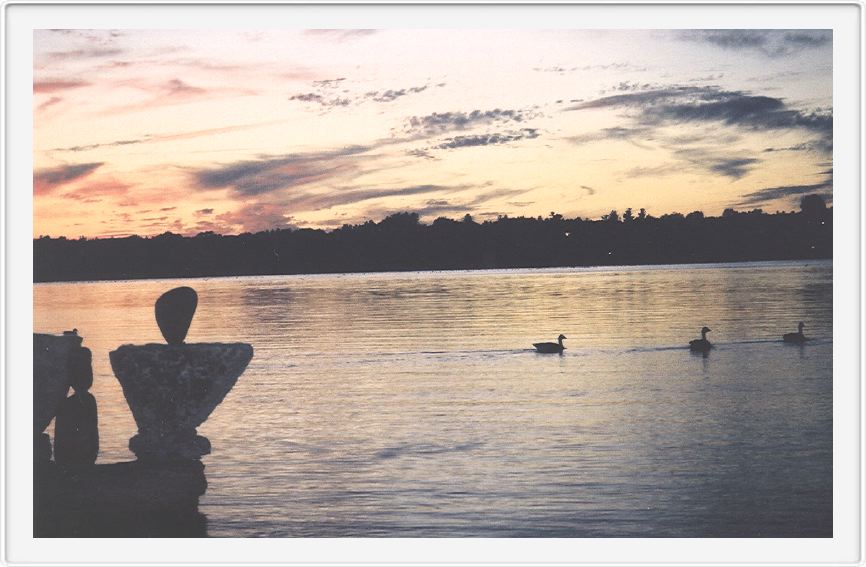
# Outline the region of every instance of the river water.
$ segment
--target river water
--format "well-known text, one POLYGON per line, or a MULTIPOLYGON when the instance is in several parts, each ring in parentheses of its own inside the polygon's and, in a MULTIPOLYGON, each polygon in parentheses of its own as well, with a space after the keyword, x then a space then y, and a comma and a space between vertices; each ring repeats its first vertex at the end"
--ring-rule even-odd
POLYGON ((186 342, 248 342, 256 349, 253 360, 232 391, 198 431, 212 441, 213 453, 203 458, 209 487, 200 504, 211 536, 246 537, 403 536, 426 537, 831 537, 832 529, 832 262, 809 261, 716 265, 286 276, 39 284, 34 286, 34 331, 56 333, 76 327, 93 353, 94 386, 99 412, 102 464, 134 459, 126 444, 137 429, 109 364, 108 352, 121 344, 163 342, 153 316, 153 303, 163 291, 188 284, 199 293, 199 306, 186 342), (687 344, 706 324, 716 348, 706 356, 688 352, 687 344), (554 340, 561 332, 567 336, 564 355, 540 355, 530 349, 533 342, 554 340), (812 340, 802 347, 782 344, 781 333, 794 331, 802 319, 812 340))

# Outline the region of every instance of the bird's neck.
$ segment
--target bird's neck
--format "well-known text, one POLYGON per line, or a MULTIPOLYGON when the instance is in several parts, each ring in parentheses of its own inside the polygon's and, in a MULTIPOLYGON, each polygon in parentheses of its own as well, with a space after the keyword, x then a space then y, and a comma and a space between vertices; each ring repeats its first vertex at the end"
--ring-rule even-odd
POLYGON ((701 331, 702 339, 705 340, 706 340, 706 331, 701 330, 703 331, 701 331))

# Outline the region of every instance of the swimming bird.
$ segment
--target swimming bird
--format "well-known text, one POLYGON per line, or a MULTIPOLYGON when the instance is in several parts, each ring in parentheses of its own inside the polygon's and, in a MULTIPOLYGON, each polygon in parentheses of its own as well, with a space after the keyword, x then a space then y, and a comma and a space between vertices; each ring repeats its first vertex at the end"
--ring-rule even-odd
POLYGON ((694 339, 689 342, 689 347, 692 352, 708 352, 714 346, 706 339, 706 333, 711 331, 711 329, 705 326, 701 330, 701 339, 694 339))
POLYGON ((558 343, 549 342, 537 343, 533 344, 537 352, 542 353, 561 353, 565 348, 562 341, 567 338, 567 337, 562 334, 560 334, 558 338, 558 343))
POLYGON ((804 343, 807 339, 803 333, 804 324, 801 320, 798 325, 798 332, 794 333, 787 333, 783 335, 783 342, 787 343, 800 344, 804 343))

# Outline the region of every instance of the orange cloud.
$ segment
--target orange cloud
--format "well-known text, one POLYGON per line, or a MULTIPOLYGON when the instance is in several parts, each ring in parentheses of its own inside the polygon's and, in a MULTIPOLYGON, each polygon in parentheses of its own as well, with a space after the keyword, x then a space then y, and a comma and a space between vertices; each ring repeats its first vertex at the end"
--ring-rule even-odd
POLYGON ((88 182, 70 191, 63 193, 61 197, 80 201, 84 201, 98 197, 115 197, 125 195, 132 186, 112 178, 105 178, 88 182))

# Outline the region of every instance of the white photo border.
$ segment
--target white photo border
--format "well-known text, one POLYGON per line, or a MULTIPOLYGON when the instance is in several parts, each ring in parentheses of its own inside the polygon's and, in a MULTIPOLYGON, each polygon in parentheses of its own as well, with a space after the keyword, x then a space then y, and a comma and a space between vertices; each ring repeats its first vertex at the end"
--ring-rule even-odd
POLYGON ((4 115, 3 192, 3 301, 3 399, 2 479, 4 517, 0 560, 8 564, 244 565, 305 564, 593 564, 618 565, 681 564, 731 565, 754 564, 851 565, 863 563, 862 448, 863 433, 861 384, 863 240, 862 166, 863 8, 859 2, 719 3, 500 3, 255 3, 29 3, 12 1, 3 4, 3 111, 4 115), (601 29, 800 28, 833 30, 834 207, 833 515, 834 537, 823 539, 478 539, 396 539, 332 538, 160 540, 152 543, 117 539, 37 539, 32 537, 32 321, 32 78, 33 30, 46 28, 188 29, 361 28, 496 28, 601 29))

